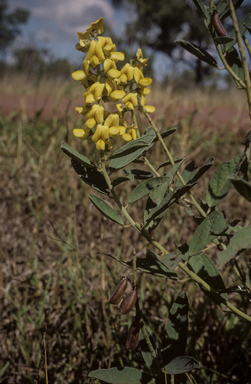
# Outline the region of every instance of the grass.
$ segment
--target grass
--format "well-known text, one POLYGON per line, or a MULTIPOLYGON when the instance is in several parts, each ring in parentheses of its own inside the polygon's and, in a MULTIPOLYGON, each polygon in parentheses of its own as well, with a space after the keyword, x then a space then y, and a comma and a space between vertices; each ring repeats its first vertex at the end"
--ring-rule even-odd
MULTIPOLYGON (((60 141, 66 141, 89 157, 93 158, 93 146, 88 143, 80 143, 72 137, 72 128, 82 120, 69 110, 63 118, 44 122, 39 115, 29 119, 13 109, 13 113, 7 116, 1 116, 0 153, 1 170, 0 187, 1 196, 0 209, 1 246, 0 251, 0 299, 1 304, 0 339, 0 379, 2 383, 22 383, 45 382, 43 337, 47 338, 46 345, 49 383, 88 383, 88 372, 95 369, 117 366, 145 367, 139 349, 127 352, 125 342, 132 315, 120 317, 116 308, 107 304, 110 295, 121 276, 132 272, 107 257, 96 255, 101 251, 112 254, 120 259, 127 260, 131 259, 133 251, 142 252, 147 243, 129 228, 120 228, 101 216, 89 202, 88 194, 93 192, 89 186, 83 186, 72 169, 69 160, 60 150, 60 141)), ((141 280, 140 302, 147 320, 147 325, 158 341, 172 303, 181 289, 186 290, 190 307, 188 353, 201 363, 201 369, 193 374, 198 383, 247 383, 251 375, 251 349, 250 326, 235 316, 221 311, 190 282, 172 282, 142 274, 137 277, 141 280)), ((188 155, 188 161, 196 160, 196 164, 201 165, 210 157, 215 156, 217 165, 223 160, 228 161, 239 152, 244 131, 236 135, 224 128, 218 133, 213 127, 205 130, 203 125, 196 126, 191 115, 179 124, 177 133, 169 138, 169 146, 175 157, 188 155)), ((172 252, 176 246, 189 241, 196 226, 181 206, 174 206, 168 212, 162 224, 155 231, 155 237, 172 252)), ((243 225, 250 225, 250 207, 231 190, 227 202, 220 206, 221 210, 225 209, 229 219, 239 216, 243 225)), ((60 90, 55 96, 60 98, 66 91, 71 95, 72 83, 67 83, 63 89, 40 83, 43 89, 32 88, 33 84, 26 84, 22 94, 35 92, 47 95, 50 88, 60 90)), ((202 108, 214 95, 196 91, 189 99, 202 108)), ((205 197, 205 189, 213 170, 210 170, 199 183, 196 194, 199 199, 205 197)), ((245 312, 250 304, 245 297, 233 295, 231 299, 245 312)), ((170 92, 173 113, 183 103, 190 102, 170 92)), ((238 284, 230 265, 223 273, 225 281, 232 285, 238 284)), ((169 113, 164 111, 159 124, 166 128, 172 125, 169 113)), ((144 208, 141 203, 131 211, 139 222, 144 208)), ((161 162, 162 155, 158 149, 153 149, 152 157, 161 162)), ((121 198, 126 199, 131 190, 121 191, 121 198)), ((234 105, 237 95, 231 102, 229 93, 226 106, 234 105)), ((186 377, 182 375, 177 378, 179 383, 186 383, 186 377)), ((16 85, 9 86, 6 92, 15 92, 16 85)), ((243 269, 248 263, 247 255, 242 262, 243 269)), ((77 86, 72 92, 72 97, 76 96, 76 90, 77 86)), ((215 248, 210 253, 215 256, 215 248)))

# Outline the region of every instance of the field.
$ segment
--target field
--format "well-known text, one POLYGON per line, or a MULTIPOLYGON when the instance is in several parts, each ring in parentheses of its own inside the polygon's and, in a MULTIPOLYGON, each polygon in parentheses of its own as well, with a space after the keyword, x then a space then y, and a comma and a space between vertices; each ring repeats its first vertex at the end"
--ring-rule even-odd
MULTIPOLYGON (((125 346, 126 333, 131 318, 120 316, 117 309, 108 305, 108 299, 120 277, 131 272, 107 256, 100 256, 99 252, 109 253, 123 260, 130 260, 134 251, 143 252, 147 242, 129 228, 120 228, 101 216, 88 199, 91 188, 83 184, 71 167, 70 160, 60 149, 60 141, 65 141, 91 158, 97 156, 92 142, 81 143, 72 136, 73 127, 81 127, 83 120, 74 110, 74 106, 81 105, 81 88, 73 82, 53 82, 45 80, 38 84, 22 76, 17 76, 12 82, 2 78, 0 149, 1 174, 0 183, 0 228, 1 232, 0 265, 0 383, 44 383, 47 370, 49 383, 89 383, 88 374, 91 370, 116 366, 145 367, 139 349, 128 351, 125 346), (46 341, 47 367, 44 367, 44 341, 46 341)), ((224 313, 197 289, 194 283, 184 280, 180 272, 181 280, 176 283, 163 279, 154 280, 151 276, 142 274, 140 293, 141 301, 149 327, 157 339, 168 316, 169 309, 178 292, 183 288, 187 293, 190 308, 188 349, 187 354, 197 359, 202 367, 192 374, 198 383, 249 384, 251 375, 251 347, 250 324, 232 314, 224 313)), ((169 139, 169 148, 174 157, 187 156, 187 163, 194 160, 199 167, 211 157, 215 157, 215 165, 200 181, 195 193, 198 199, 204 199, 205 187, 215 169, 221 161, 228 161, 242 150, 241 142, 249 129, 245 95, 237 91, 210 91, 194 90, 186 93, 176 92, 172 87, 152 89, 150 103, 157 107, 153 119, 161 129, 177 126, 177 132, 169 139)), ((161 244, 173 252, 178 245, 188 242, 196 225, 180 205, 172 207, 155 233, 161 244)), ((251 225, 251 206, 232 189, 225 203, 218 206, 221 211, 225 210, 229 220, 238 216, 243 226, 251 225)), ((250 303, 245 296, 233 294, 231 300, 242 310, 250 314, 250 303)), ((232 285, 240 284, 230 265, 223 272, 224 280, 232 285)), ((133 215, 139 222, 143 207, 140 203, 133 215)), ((185 375, 179 375, 174 383, 189 383, 185 375)), ((164 154, 156 151, 151 155, 159 161, 164 154)), ((243 268, 247 268, 248 258, 241 255, 243 268)), ((126 199, 130 192, 122 190, 121 198, 126 199)), ((141 120, 142 131, 149 125, 141 120)), ((216 252, 213 247, 210 251, 213 258, 216 252)))

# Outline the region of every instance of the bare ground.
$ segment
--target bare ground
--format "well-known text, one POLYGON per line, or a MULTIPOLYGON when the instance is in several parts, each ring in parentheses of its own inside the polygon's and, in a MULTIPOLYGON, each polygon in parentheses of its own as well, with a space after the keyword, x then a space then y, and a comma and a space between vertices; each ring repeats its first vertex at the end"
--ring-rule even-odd
MULTIPOLYGON (((247 108, 239 108, 237 105, 236 108, 218 106, 220 107, 213 107, 199 108, 188 106, 184 107, 184 106, 175 107, 158 104, 156 107, 156 115, 158 116, 168 113, 171 121, 174 123, 180 122, 184 118, 189 118, 197 124, 202 124, 206 128, 210 128, 214 127, 217 131, 226 126, 229 130, 238 132, 240 128, 245 131, 250 129, 249 117, 247 108)), ((0 113, 7 116, 13 112, 21 112, 26 118, 33 118, 37 116, 46 120, 50 120, 54 117, 61 118, 65 116, 67 112, 74 112, 74 108, 76 105, 80 106, 84 103, 82 98, 75 98, 65 97, 58 99, 51 97, 39 95, 23 95, 2 93, 0 99, 0 113)))

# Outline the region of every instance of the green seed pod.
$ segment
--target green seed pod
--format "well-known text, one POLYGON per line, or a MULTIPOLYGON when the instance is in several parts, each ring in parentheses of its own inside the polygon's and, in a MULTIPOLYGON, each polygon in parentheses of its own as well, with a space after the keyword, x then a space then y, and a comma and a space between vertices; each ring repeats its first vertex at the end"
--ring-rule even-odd
POLYGON ((122 315, 123 314, 127 314, 131 311, 135 304, 137 299, 137 294, 136 290, 134 290, 128 294, 123 300, 120 305, 119 309, 122 315))
POLYGON ((129 329, 127 338, 126 343, 127 350, 128 349, 135 349, 137 346, 139 342, 140 330, 140 324, 139 319, 136 318, 132 323, 129 329))
POLYGON ((112 294, 110 300, 109 299, 109 304, 116 305, 114 304, 118 304, 125 292, 127 285, 128 280, 127 277, 123 276, 116 288, 112 294))

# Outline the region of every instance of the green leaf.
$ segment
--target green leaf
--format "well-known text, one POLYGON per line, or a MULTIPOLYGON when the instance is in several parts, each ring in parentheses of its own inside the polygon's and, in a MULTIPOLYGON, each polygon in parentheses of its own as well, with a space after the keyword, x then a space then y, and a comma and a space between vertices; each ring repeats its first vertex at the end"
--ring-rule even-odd
POLYGON ((242 80, 244 79, 244 73, 241 60, 239 54, 235 48, 233 47, 226 53, 225 58, 227 62, 235 74, 242 80))
POLYGON ((201 168, 200 167, 196 174, 194 178, 191 180, 189 181, 193 182, 197 181, 210 167, 211 169, 211 167, 214 163, 214 158, 210 158, 201 168))
MULTIPOLYGON (((229 16, 230 14, 229 4, 229 0, 223 0, 219 2, 217 6, 217 11, 219 15, 220 19, 223 19, 229 16)), ((239 8, 240 6, 244 0, 233 0, 233 4, 235 9, 239 8)))
POLYGON ((234 175, 227 178, 232 182, 232 183, 239 194, 243 196, 247 201, 251 202, 251 185, 245 180, 234 175))
POLYGON ((153 177, 153 173, 151 173, 151 172, 138 169, 126 169, 122 171, 129 177, 131 176, 129 175, 133 175, 133 178, 141 180, 149 179, 153 177))
POLYGON ((119 384, 146 384, 152 382, 154 382, 152 377, 146 373, 134 368, 125 367, 123 368, 116 368, 104 369, 100 369, 90 372, 88 376, 94 378, 110 383, 119 384))
POLYGON ((180 374, 195 369, 199 369, 200 365, 198 361, 191 357, 187 356, 179 356, 174 359, 168 364, 164 367, 163 372, 166 371, 166 373, 171 375, 180 374))
MULTIPOLYGON (((160 164, 160 167, 159 165, 158 170, 163 167, 171 165, 171 164, 170 160, 168 160, 160 164)), ((173 159, 175 164, 178 163, 182 162, 186 159, 184 158, 175 158, 173 159)))
MULTIPOLYGON (((177 129, 178 128, 174 127, 169 129, 168 130, 161 133, 160 132, 162 139, 163 137, 163 139, 167 137, 176 131, 177 129)), ((158 137, 154 137, 156 138, 152 141, 154 142, 158 141, 158 137)))
MULTIPOLYGON (((244 35, 247 29, 247 25, 248 27, 251 23, 251 13, 250 13, 238 24, 240 33, 242 37, 244 35)), ((233 40, 233 41, 227 44, 225 44, 227 45, 223 48, 227 51, 234 46, 235 43, 237 42, 235 30, 233 30, 230 36, 233 40)))
POLYGON ((251 28, 247 26, 246 27, 246 28, 249 33, 250 35, 251 33, 251 28))
POLYGON ((122 176, 118 177, 114 179, 113 179, 111 183, 113 187, 114 187, 126 181, 130 181, 131 180, 130 177, 125 176, 122 176))
MULTIPOLYGON (((193 256, 189 259, 188 267, 189 266, 193 272, 207 283, 215 290, 224 290, 225 286, 221 276, 213 261, 208 258, 204 253, 199 255, 193 256)), ((220 305, 221 301, 217 300, 217 297, 210 292, 206 290, 202 285, 200 288, 204 294, 210 298, 210 299, 220 305)), ((227 296, 224 292, 221 296, 227 299, 227 296)))
POLYGON ((66 143, 62 142, 61 144, 61 148, 63 152, 69 156, 75 163, 78 163, 83 165, 89 168, 97 169, 96 165, 92 162, 86 157, 82 155, 77 151, 66 143))
POLYGON ((154 219, 158 216, 173 204, 177 201, 195 185, 197 183, 192 183, 194 184, 188 184, 184 186, 177 188, 175 191, 167 193, 166 197, 163 199, 161 203, 154 208, 145 212, 144 218, 145 220, 145 225, 147 225, 154 219))
POLYGON ((202 3, 202 1, 200 0, 193 0, 194 3, 199 11, 201 12, 205 19, 209 19, 210 17, 209 18, 209 13, 202 3))
POLYGON ((214 39, 215 43, 220 44, 226 44, 232 42, 234 42, 234 38, 227 36, 222 36, 218 37, 215 37, 214 39))
POLYGON ((161 260, 168 269, 170 271, 174 271, 174 270, 177 266, 180 260, 179 258, 179 254, 175 253, 168 253, 170 254, 166 254, 161 257, 161 260))
POLYGON ((151 144, 156 136, 155 132, 151 127, 148 128, 143 136, 126 144, 121 148, 113 153, 108 159, 111 160, 109 168, 113 172, 124 167, 133 161, 138 157, 144 152, 148 150, 151 146, 151 144))
POLYGON ((85 183, 89 185, 96 190, 101 193, 109 196, 110 190, 102 173, 97 170, 97 169, 86 167, 86 166, 71 160, 72 164, 73 167, 75 171, 85 183))
MULTIPOLYGON (((148 345, 142 333, 142 331, 140 331, 140 343, 141 353, 144 360, 146 364, 150 367, 152 366, 153 362, 153 358, 148 345)), ((146 331, 154 349, 157 356, 157 352, 156 348, 155 343, 151 334, 145 326, 146 331)))
MULTIPOLYGON (((198 167, 195 166, 195 162, 193 161, 186 165, 186 166, 182 172, 181 175, 183 179, 186 184, 190 181, 188 180, 192 180, 197 173, 198 171, 198 167)), ((181 186, 183 185, 179 179, 176 186, 181 186)))
POLYGON ((238 167, 238 165, 243 153, 242 153, 237 156, 233 158, 230 162, 222 162, 216 170, 210 181, 206 197, 206 202, 210 208, 216 205, 227 195, 230 190, 232 186, 231 182, 228 178, 238 167))
POLYGON ((131 203, 136 201, 140 199, 148 194, 154 189, 160 185, 165 184, 163 183, 168 183, 170 179, 170 177, 166 176, 163 177, 156 177, 141 183, 135 188, 129 197, 128 202, 131 203))
POLYGON ((220 269, 224 267, 224 265, 240 253, 247 249, 251 248, 251 226, 248 226, 250 227, 244 228, 236 233, 231 239, 226 249, 218 254, 218 265, 220 269))
MULTIPOLYGON (((144 221, 148 220, 147 219, 151 214, 152 210, 156 208, 162 201, 166 196, 168 193, 169 189, 168 189, 170 181, 160 185, 151 192, 147 201, 146 207, 144 213, 144 221)), ((147 224, 146 229, 150 232, 152 231, 158 226, 162 219, 166 211, 167 210, 163 210, 163 211, 147 224)))
POLYGON ((165 366, 169 363, 176 357, 185 354, 186 346, 187 342, 188 322, 188 309, 189 311, 187 296, 186 298, 186 294, 183 290, 176 299, 173 304, 170 310, 169 315, 162 338, 161 348, 162 360, 165 366))
POLYGON ((206 51, 198 46, 190 42, 183 40, 176 40, 175 43, 178 44, 188 51, 192 54, 199 58, 201 60, 212 66, 217 68, 217 63, 215 59, 206 51))
POLYGON ((7 361, 6 364, 0 367, 0 379, 2 377, 10 364, 10 361, 7 361))
MULTIPOLYGON (((160 205, 169 192, 168 187, 172 182, 183 160, 182 161, 174 165, 171 170, 166 173, 165 176, 169 178, 169 181, 160 185, 157 187, 151 192, 147 201, 146 207, 144 213, 144 222, 145 220, 145 223, 149 216, 150 218, 152 211, 157 208, 156 207, 160 205)), ((158 226, 162 219, 165 213, 166 209, 165 208, 162 212, 151 220, 149 222, 146 226, 146 229, 150 232, 152 231, 158 226)))
POLYGON ((247 269, 245 277, 246 277, 246 281, 251 288, 251 259, 249 259, 249 268, 247 269))
MULTIPOLYGON (((195 162, 193 161, 188 164, 182 172, 181 174, 186 184, 195 182, 211 167, 214 163, 214 158, 210 158, 198 171, 198 167, 195 166, 195 162)), ((179 179, 177 185, 179 186, 183 185, 180 181, 179 179)))
POLYGON ((195 255, 205 248, 208 242, 219 236, 227 230, 228 226, 224 217, 223 214, 217 211, 213 211, 209 216, 205 218, 197 228, 191 240, 188 251, 187 256, 195 255))
MULTIPOLYGON (((139 269, 143 272, 156 276, 164 278, 168 278, 173 280, 177 280, 177 276, 175 272, 170 272, 166 266, 162 264, 162 259, 150 249, 147 249, 147 253, 145 258, 137 258, 136 263, 137 269, 139 269)), ((133 268, 133 260, 130 261, 125 263, 128 267, 133 268)))
POLYGON ((108 204, 102 199, 94 195, 89 195, 89 198, 97 209, 101 212, 102 215, 118 224, 123 226, 124 224, 122 219, 120 215, 108 204))

